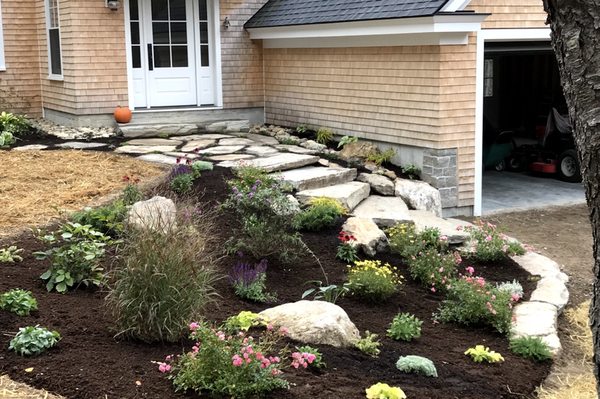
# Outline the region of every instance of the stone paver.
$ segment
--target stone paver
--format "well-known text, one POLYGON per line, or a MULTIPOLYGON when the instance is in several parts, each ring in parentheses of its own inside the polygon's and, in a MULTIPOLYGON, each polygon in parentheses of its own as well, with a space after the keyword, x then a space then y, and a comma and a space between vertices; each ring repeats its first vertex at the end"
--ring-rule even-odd
POLYGON ((530 251, 521 256, 513 256, 512 259, 527 271, 532 274, 541 276, 542 278, 551 277, 556 277, 565 283, 568 282, 568 276, 562 272, 561 273, 560 266, 555 261, 537 253, 530 251))
POLYGON ((159 138, 144 138, 140 139, 135 139, 124 142, 123 145, 129 145, 150 146, 162 146, 179 145, 183 141, 172 138, 173 139, 159 138))
POLYGON ((316 189, 300 191, 296 195, 301 204, 307 204, 312 198, 324 197, 339 200, 350 212, 362 201, 370 195, 370 188, 369 184, 355 181, 316 189))
POLYGON ((188 141, 181 149, 181 151, 186 152, 192 152, 197 149, 205 149, 209 147, 213 146, 216 144, 216 140, 212 139, 196 139, 194 140, 188 141))
POLYGON ((511 328, 511 335, 516 337, 529 336, 539 337, 547 343, 555 354, 561 350, 561 346, 560 341, 557 336, 557 330, 556 326, 558 313, 557 307, 551 304, 542 302, 524 302, 516 306, 513 310, 513 322, 511 328))
POLYGON ((257 143, 249 139, 243 138, 228 138, 224 139, 219 140, 219 146, 234 146, 241 145, 245 146, 252 145, 258 144, 257 143))
POLYGON ((313 155, 318 153, 318 151, 306 149, 295 145, 283 144, 273 146, 277 149, 281 151, 294 153, 301 154, 308 154, 313 155))
POLYGON ((164 154, 173 157, 188 159, 195 159, 200 158, 200 156, 196 154, 191 153, 177 152, 168 152, 164 154))
POLYGON ((369 183, 372 189, 377 193, 386 196, 395 196, 395 186, 393 181, 386 177, 381 175, 375 174, 366 173, 362 173, 358 176, 357 180, 362 182, 369 183))
MULTIPOLYGON (((319 158, 315 156, 296 154, 279 154, 273 156, 262 158, 257 158, 249 162, 244 162, 244 165, 249 165, 262 168, 268 172, 272 172, 293 169, 318 162, 319 158)), ((240 166, 240 162, 231 162, 229 163, 225 163, 219 164, 219 166, 235 168, 240 166)))
MULTIPOLYGON (((256 158, 252 155, 248 154, 227 154, 223 155, 220 155, 210 156, 209 159, 216 162, 222 162, 216 166, 223 166, 224 162, 226 165, 230 165, 230 162, 236 161, 253 159, 256 158)), ((229 166, 224 166, 227 167, 231 167, 229 166)))
POLYGON ((280 143, 274 138, 269 136, 257 134, 245 134, 244 137, 258 143, 265 145, 277 145, 280 143))
POLYGON ((213 132, 217 133, 228 132, 246 132, 250 129, 250 124, 248 120, 235 120, 233 121, 225 121, 217 122, 207 125, 205 128, 207 132, 213 132))
POLYGON ((120 146, 113 151, 117 153, 136 154, 142 154, 159 153, 172 152, 176 150, 177 145, 165 146, 152 146, 130 145, 126 145, 124 146, 120 146))
POLYGON ((57 147, 68 149, 91 149, 105 147, 109 144, 104 143, 92 142, 67 142, 59 144, 58 143, 57 147))
POLYGON ((408 211, 408 207, 400 197, 390 197, 376 196, 372 195, 361 203, 358 207, 356 207, 353 213, 356 217, 372 219, 379 227, 391 227, 399 223, 408 223, 412 225, 413 221, 408 211))
POLYGON ((442 213, 441 199, 439 191, 427 183, 422 181, 418 181, 403 179, 397 179, 395 183, 395 195, 401 197, 412 209, 421 210, 426 210, 432 212, 441 217, 442 213))
POLYGON ((280 152, 274 148, 267 146, 261 146, 255 145, 257 146, 251 146, 246 148, 244 152, 261 157, 271 156, 280 152))
POLYGON ((233 145, 229 146, 218 146, 205 149, 197 151, 196 153, 200 154, 211 155, 219 155, 230 154, 235 153, 244 149, 244 145, 233 145))
POLYGON ((129 125, 120 125, 119 127, 124 137, 129 137, 133 138, 140 137, 147 137, 149 138, 160 137, 164 135, 169 136, 187 136, 198 132, 198 126, 195 124, 142 124, 138 125, 133 124, 129 125))
POLYGON ((31 144, 33 145, 28 145, 16 147, 12 148, 11 151, 35 151, 44 150, 48 148, 48 146, 47 145, 37 144, 31 144))
POLYGON ((451 244, 460 244, 468 240, 469 234, 463 231, 458 231, 456 228, 456 224, 450 221, 441 218, 428 211, 418 210, 409 210, 409 214, 414 222, 417 232, 420 232, 427 228, 435 228, 439 229, 442 236, 448 237, 448 242, 451 244))
POLYGON ((178 164, 177 163, 177 157, 173 157, 163 154, 146 154, 138 157, 136 158, 138 159, 150 162, 157 163, 172 165, 178 164))
POLYGON ((569 301, 569 292, 565 284, 556 277, 546 277, 537 282, 537 287, 531 295, 530 301, 546 302, 555 306, 560 314, 569 301))
MULTIPOLYGON (((281 173, 281 176, 284 181, 292 185, 295 189, 299 191, 324 187, 349 182, 354 180, 357 173, 356 169, 337 169, 309 166, 301 168, 287 171, 281 173)), ((317 163, 318 161, 319 157, 313 157, 317 163)), ((293 154, 283 154, 288 157, 293 154)))

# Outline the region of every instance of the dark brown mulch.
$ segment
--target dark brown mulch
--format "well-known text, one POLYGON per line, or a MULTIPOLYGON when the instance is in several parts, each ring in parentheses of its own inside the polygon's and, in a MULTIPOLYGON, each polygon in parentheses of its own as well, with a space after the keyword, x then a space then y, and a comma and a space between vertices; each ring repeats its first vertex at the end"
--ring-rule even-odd
MULTIPOLYGON (((354 349, 343 349, 321 346, 327 367, 323 372, 291 371, 286 376, 292 384, 291 390, 272 393, 270 398, 364 398, 364 388, 380 381, 401 387, 411 399, 485 399, 530 397, 549 370, 550 364, 539 365, 510 354, 507 338, 485 328, 467 328, 451 324, 434 324, 431 315, 438 307, 441 297, 412 282, 400 260, 390 254, 380 258, 398 266, 407 278, 402 290, 386 303, 366 304, 352 298, 344 298, 338 302, 361 331, 369 330, 382 336, 382 353, 378 359, 371 358, 354 349), (409 343, 397 342, 385 337, 385 332, 391 320, 399 312, 411 312, 424 321, 421 338, 409 343), (403 374, 396 370, 395 363, 399 356, 409 354, 427 356, 435 362, 440 376, 436 379, 403 374), (507 359, 504 363, 492 365, 474 363, 462 352, 477 344, 483 344, 502 354, 507 359)), ((0 373, 7 373, 14 379, 61 394, 69 398, 176 398, 185 396, 174 393, 172 386, 151 361, 160 361, 167 355, 189 349, 189 344, 151 345, 113 340, 110 318, 104 312, 103 304, 104 292, 81 290, 64 295, 46 292, 39 276, 47 267, 47 262, 34 260, 31 252, 44 248, 28 232, 13 242, 26 250, 25 261, 15 265, 0 264, 0 292, 17 287, 31 290, 39 301, 39 310, 29 317, 22 318, 0 311, 0 373), (23 358, 6 350, 11 336, 20 326, 38 324, 61 331, 63 339, 56 348, 37 358, 23 358), (24 371, 33 366, 33 373, 24 371)), ((292 265, 283 265, 275 261, 270 262, 268 273, 268 288, 277 295, 279 303, 299 300, 308 280, 323 279, 320 269, 309 256, 292 265)), ((320 259, 333 283, 344 282, 345 265, 335 259, 337 228, 321 233, 303 235, 306 243, 320 259)), ((268 306, 246 303, 235 296, 224 278, 216 286, 222 298, 206 314, 212 319, 221 320, 242 310, 258 311, 268 306)), ((479 272, 491 281, 520 280, 529 293, 533 287, 527 273, 511 261, 493 265, 474 265, 479 272)), ((202 201, 218 202, 224 198, 225 186, 222 179, 230 173, 217 168, 214 172, 204 173, 198 188, 205 192, 202 201)), ((219 237, 226 237, 236 222, 234 215, 224 214, 219 220, 219 237)), ((226 274, 235 261, 232 256, 221 261, 222 272, 226 274)))

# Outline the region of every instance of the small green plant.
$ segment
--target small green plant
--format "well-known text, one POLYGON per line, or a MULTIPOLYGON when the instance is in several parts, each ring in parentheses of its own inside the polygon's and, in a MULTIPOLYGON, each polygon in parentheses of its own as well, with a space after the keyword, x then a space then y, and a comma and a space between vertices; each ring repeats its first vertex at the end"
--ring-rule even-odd
POLYGON ((511 281, 513 282, 507 282, 501 283, 496 285, 496 288, 500 291, 510 293, 511 297, 520 299, 524 296, 524 291, 522 285, 516 280, 511 281))
POLYGON ((15 246, 10 246, 7 248, 0 248, 0 263, 11 263, 20 262, 24 259, 20 255, 23 251, 23 249, 18 248, 15 246))
POLYGON ((300 230, 315 231, 320 231, 334 226, 341 216, 345 214, 346 211, 342 204, 337 200, 323 197, 324 198, 315 198, 310 201, 307 209, 296 215, 295 224, 300 230))
POLYGON ((377 302, 385 300, 395 293, 402 282, 402 276, 398 275, 395 267, 390 266, 388 263, 382 265, 380 260, 356 261, 353 266, 349 266, 348 277, 348 287, 353 294, 371 302, 377 302))
POLYGON ((249 263, 239 262, 232 268, 229 277, 231 283, 237 296, 243 299, 261 303, 270 302, 276 299, 274 295, 270 294, 266 291, 266 280, 267 260, 263 259, 257 265, 250 265, 249 263))
POLYGON ((439 253, 437 249, 432 248, 428 248, 408 258, 408 268, 412 278, 418 281, 424 286, 430 288, 432 292, 442 291, 446 291, 450 281, 456 277, 457 262, 461 260, 459 256, 452 254, 445 254, 439 253))
POLYGON ((6 131, 4 132, 0 132, 0 148, 6 148, 11 146, 16 143, 16 139, 12 133, 6 131))
POLYGON ((194 175, 190 173, 180 174, 172 178, 170 182, 170 186, 173 191, 178 194, 181 195, 185 194, 191 191, 194 181, 194 175))
POLYGON ((357 247, 356 243, 356 239, 353 235, 342 230, 338 236, 340 243, 337 248, 336 257, 337 258, 347 263, 353 263, 359 260, 357 247))
POLYGON ((413 355, 406 356, 401 356, 396 363, 396 367, 401 371, 405 373, 412 373, 425 375, 425 376, 437 378, 438 376, 436 368, 433 362, 429 359, 424 357, 413 355))
POLYGON ((15 114, 11 113, 3 112, 0 115, 0 133, 10 133, 12 136, 17 137, 21 136, 31 131, 32 127, 30 123, 25 116, 15 114))
POLYGON ((382 152, 377 150, 372 152, 367 155, 367 161, 375 163, 378 167, 385 163, 389 163, 396 154, 396 150, 392 148, 388 148, 388 149, 382 152))
POLYGON ((127 186, 123 189, 122 198, 124 205, 132 205, 137 202, 143 200, 144 196, 138 186, 140 179, 136 177, 131 177, 127 175, 123 177, 123 181, 127 182, 127 186))
POLYGON ((396 340, 410 341, 421 336, 421 326, 424 323, 415 316, 408 313, 401 313, 395 316, 387 332, 388 336, 396 340))
POLYGON ((207 171, 212 171, 214 166, 213 167, 213 163, 206 161, 193 161, 191 165, 192 172, 195 178, 199 178, 200 177, 202 172, 207 171))
POLYGON ((0 295, 0 309, 14 313, 20 316, 28 316, 32 311, 37 310, 37 300, 32 295, 30 291, 19 289, 14 289, 0 295))
POLYGON ((491 223, 479 220, 472 226, 467 226, 463 228, 470 236, 471 244, 474 251, 473 257, 477 260, 484 262, 498 261, 508 256, 517 255, 521 255, 525 253, 524 247, 518 242, 512 240, 498 230, 497 226, 491 223))
POLYGON ((420 179, 421 172, 420 168, 413 164, 407 164, 402 166, 402 170, 405 175, 410 179, 412 180, 416 180, 420 179))
POLYGON ((248 331, 252 327, 267 326, 267 320, 258 314, 250 311, 242 311, 234 316, 228 318, 225 323, 225 329, 232 332, 244 331, 248 331))
POLYGON ((56 345, 61 338, 59 333, 56 331, 50 331, 47 329, 36 325, 19 328, 19 331, 14 338, 10 341, 9 350, 13 350, 22 356, 29 356, 38 355, 56 345))
POLYGON ((416 256, 420 252, 429 249, 434 249, 440 252, 444 252, 448 246, 448 241, 447 237, 441 235, 440 231, 435 228, 425 228, 422 232, 418 233, 414 224, 400 223, 386 230, 386 234, 389 240, 391 251, 398 254, 406 259, 416 256))
POLYGON ((124 221, 127 214, 127 208, 124 201, 119 199, 109 204, 96 208, 87 208, 72 215, 71 219, 76 223, 84 225, 90 225, 95 230, 114 237, 117 237, 122 235, 124 231, 124 221))
POLYGON ((323 286, 323 281, 312 281, 308 283, 313 283, 317 285, 317 287, 306 290, 302 295, 302 299, 312 295, 314 300, 323 300, 334 304, 341 298, 346 295, 349 291, 347 284, 339 285, 329 284, 331 285, 323 286))
POLYGON ((307 132, 308 131, 308 127, 306 125, 302 124, 300 125, 298 125, 295 130, 299 134, 303 134, 307 132))
POLYGON ((481 363, 485 361, 489 363, 495 363, 505 361, 501 354, 495 352, 490 350, 489 348, 482 345, 477 345, 473 347, 466 350, 464 354, 471 357, 474 362, 481 363))
POLYGON ((358 138, 353 136, 343 136, 340 140, 338 144, 337 148, 341 148, 347 145, 347 144, 354 143, 358 142, 358 138))
POLYGON ((311 359, 315 359, 310 363, 310 367, 311 366, 318 369, 322 368, 326 368, 326 364, 323 360, 322 353, 316 348, 306 345, 305 346, 297 347, 297 352, 301 354, 306 358, 310 357, 311 359))
POLYGON ((392 387, 387 384, 379 382, 379 383, 373 385, 365 390, 367 399, 406 399, 407 397, 403 391, 398 387, 392 387))
POLYGON ((552 358, 552 354, 548 345, 539 337, 527 336, 529 337, 524 337, 512 338, 510 341, 510 348, 512 352, 519 356, 539 362, 543 362, 552 358))
POLYGON ((321 128, 317 131, 316 136, 316 142, 322 144, 327 144, 333 140, 333 136, 334 136, 333 132, 329 129, 325 128, 321 128))
POLYGON ((379 356, 380 352, 381 352, 379 348, 381 344, 378 339, 378 335, 368 332, 370 331, 365 331, 365 337, 360 339, 356 341, 355 346, 358 349, 362 352, 370 356, 375 358, 379 356))

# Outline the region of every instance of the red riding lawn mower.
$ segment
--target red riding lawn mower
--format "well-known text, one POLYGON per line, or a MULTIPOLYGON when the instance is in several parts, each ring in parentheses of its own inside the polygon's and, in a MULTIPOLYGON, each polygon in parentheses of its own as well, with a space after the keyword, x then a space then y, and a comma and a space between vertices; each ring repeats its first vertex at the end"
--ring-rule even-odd
POLYGON ((548 116, 546 125, 540 140, 535 144, 518 144, 518 138, 513 138, 514 151, 506 158, 506 166, 509 171, 522 171, 526 169, 534 173, 554 175, 561 180, 568 182, 581 182, 580 167, 574 141, 571 125, 568 116, 562 115, 553 107, 548 116))

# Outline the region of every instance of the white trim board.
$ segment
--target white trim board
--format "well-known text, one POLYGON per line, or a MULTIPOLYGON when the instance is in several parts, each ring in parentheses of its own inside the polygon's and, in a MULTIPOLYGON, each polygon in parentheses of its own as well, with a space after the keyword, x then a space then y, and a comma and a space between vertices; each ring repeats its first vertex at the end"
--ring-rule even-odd
POLYGON ((4 48, 3 25, 2 14, 2 4, 1 0, 0 1, 0 71, 6 71, 5 57, 4 48))
POLYGON ((316 38, 273 39, 267 39, 263 40, 263 48, 329 48, 399 46, 443 45, 464 45, 468 44, 468 32, 451 32, 449 33, 421 33, 415 34, 393 35, 359 36, 316 38))
POLYGON ((533 28, 531 29, 484 29, 479 32, 477 36, 476 79, 476 101, 475 124, 475 178, 474 189, 475 193, 474 208, 474 216, 482 216, 482 187, 483 165, 483 95, 484 70, 485 48, 485 42, 504 42, 543 41, 550 40, 550 28, 533 28))

